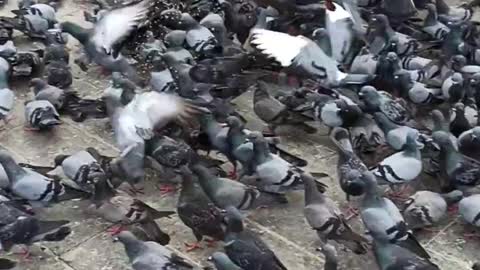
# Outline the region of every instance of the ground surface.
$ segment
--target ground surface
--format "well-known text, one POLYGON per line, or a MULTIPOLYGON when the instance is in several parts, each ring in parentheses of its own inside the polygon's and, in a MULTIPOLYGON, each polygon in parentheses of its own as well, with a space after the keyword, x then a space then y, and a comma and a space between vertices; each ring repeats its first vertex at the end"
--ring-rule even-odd
MULTIPOLYGON (((112 239, 105 231, 111 225, 89 215, 82 210, 85 203, 77 201, 59 204, 41 211, 40 216, 52 219, 59 218, 71 220, 73 232, 64 242, 41 244, 34 251, 33 261, 22 263, 18 269, 67 270, 119 270, 130 269, 121 244, 112 243, 112 239)), ((18 82, 14 87, 16 94, 15 120, 12 121, 7 130, 0 133, 0 145, 13 152, 17 160, 42 165, 51 165, 54 156, 60 153, 72 153, 92 145, 103 153, 115 155, 117 151, 112 140, 112 134, 107 124, 107 120, 88 120, 80 125, 64 117, 64 123, 53 131, 45 133, 35 133, 24 131, 23 102, 32 97, 26 87, 17 86, 18 82)), ((248 227, 259 232, 289 269, 303 269, 307 270, 322 269, 323 257, 315 249, 316 234, 308 227, 303 217, 303 196, 301 192, 289 195, 290 204, 280 209, 264 209, 250 212, 248 219, 248 227)), ((438 228, 440 232, 420 234, 419 239, 442 269, 450 270, 469 269, 474 260, 479 260, 480 239, 464 241, 461 234, 468 231, 460 219, 453 215, 438 228)), ((328 173, 333 178, 325 180, 329 187, 328 194, 338 202, 340 206, 345 206, 345 197, 336 183, 336 155, 329 145, 324 130, 313 137, 290 131, 283 141, 293 153, 300 154, 309 161, 309 170, 328 173)), ((210 248, 189 253, 185 252, 184 242, 194 242, 194 236, 176 217, 170 220, 159 220, 161 227, 172 236, 170 247, 182 255, 201 265, 207 265, 206 259, 216 248, 210 248)), ((93 69, 87 74, 73 67, 75 79, 73 87, 83 96, 98 97, 109 82, 98 76, 93 69)), ((153 206, 161 208, 175 208, 176 196, 161 197, 153 184, 162 178, 150 171, 146 186, 147 194, 141 198, 153 206)), ((371 254, 362 257, 340 250, 341 269, 375 269, 371 254)), ((65 4, 59 11, 59 20, 70 20, 83 23, 82 12, 87 6, 77 1, 65 0, 65 4)), ((252 120, 251 125, 257 128, 263 127, 251 113, 251 92, 236 100, 239 110, 252 120)), ((1 15, 7 15, 16 3, 10 0, 10 4, 1 11, 1 15)), ((351 221, 357 229, 362 230, 358 218, 351 221)), ((70 46, 74 52, 78 45, 70 39, 70 46)), ((222 248, 220 243, 216 249, 222 248)))

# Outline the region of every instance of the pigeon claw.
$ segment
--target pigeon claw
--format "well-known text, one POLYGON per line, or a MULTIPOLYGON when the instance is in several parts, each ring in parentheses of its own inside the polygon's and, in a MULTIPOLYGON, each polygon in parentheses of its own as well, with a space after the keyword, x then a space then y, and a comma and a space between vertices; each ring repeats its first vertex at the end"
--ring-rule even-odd
POLYGON ((197 249, 204 249, 200 246, 200 242, 196 242, 191 244, 187 243, 184 243, 187 248, 186 251, 189 252, 190 252, 197 249))
POLYGON ((156 187, 159 189, 161 195, 173 194, 178 190, 177 186, 176 186, 172 184, 163 184, 156 187))
POLYGON ((238 178, 238 176, 236 170, 233 170, 228 173, 228 177, 231 179, 235 179, 234 180, 238 178))
POLYGON ((110 233, 111 236, 115 236, 122 232, 124 229, 122 225, 117 225, 112 227, 106 230, 108 231, 106 232, 110 233))

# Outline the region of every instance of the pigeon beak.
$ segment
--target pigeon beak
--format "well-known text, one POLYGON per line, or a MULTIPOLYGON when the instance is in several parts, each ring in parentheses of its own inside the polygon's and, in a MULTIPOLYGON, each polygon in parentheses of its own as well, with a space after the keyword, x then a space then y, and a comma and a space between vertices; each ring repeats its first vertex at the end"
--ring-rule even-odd
POLYGON ((219 123, 219 126, 222 127, 228 127, 228 124, 226 123, 219 123))
POLYGON ((213 257, 211 256, 210 255, 207 259, 207 261, 211 261, 209 262, 213 261, 213 257))
POLYGON ((118 237, 114 237, 112 241, 115 243, 119 241, 119 238, 118 237))
POLYGON ((473 142, 477 142, 480 141, 480 138, 479 138, 473 134, 470 136, 472 136, 472 140, 473 142))
POLYGON ((418 148, 419 149, 423 149, 425 145, 422 143, 418 141, 417 140, 416 144, 418 148))

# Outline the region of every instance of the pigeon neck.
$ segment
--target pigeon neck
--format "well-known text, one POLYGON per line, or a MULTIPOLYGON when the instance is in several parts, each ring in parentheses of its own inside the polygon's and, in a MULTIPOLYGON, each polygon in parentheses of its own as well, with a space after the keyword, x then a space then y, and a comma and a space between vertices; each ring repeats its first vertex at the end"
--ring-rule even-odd
POLYGON ((0 89, 8 88, 8 80, 6 72, 0 72, 0 89))
POLYGON ((449 144, 442 146, 442 151, 445 155, 446 165, 446 170, 448 174, 450 174, 454 172, 454 171, 457 167, 458 163, 462 158, 461 154, 457 152, 457 150, 453 147, 452 143, 449 143, 449 144))
POLYGON ((128 238, 126 239, 122 239, 122 241, 124 245, 127 256, 131 259, 135 258, 141 254, 144 250, 145 249, 144 244, 143 242, 137 239, 132 238, 128 238))
POLYGON ((425 25, 434 25, 438 20, 438 15, 436 11, 437 10, 429 10, 429 11, 425 19, 425 25))
POLYGON ((113 188, 110 183, 108 179, 103 179, 96 182, 94 192, 92 199, 94 203, 98 206, 102 204, 102 202, 111 198, 115 196, 116 194, 115 190, 113 188))
POLYGON ((445 2, 444 0, 436 0, 436 8, 438 13, 441 14, 447 14, 449 12, 450 8, 445 2))
POLYGON ((21 175, 25 173, 25 170, 17 164, 13 158, 11 156, 2 154, 1 156, 0 154, 0 165, 2 165, 10 181, 14 181, 16 180, 18 175, 21 175))
POLYGON ((390 255, 389 252, 388 244, 380 241, 374 240, 374 254, 378 263, 380 266, 389 265, 390 263, 389 257, 391 257, 391 253, 390 255))
POLYGON ((326 270, 337 270, 338 268, 338 262, 335 260, 327 257, 324 268, 326 270))
POLYGON ((88 42, 89 36, 89 30, 86 29, 74 23, 70 22, 63 22, 61 26, 63 32, 69 33, 71 35, 84 45, 88 42))
POLYGON ((268 146, 268 143, 265 141, 258 141, 254 143, 254 147, 255 157, 257 164, 260 164, 265 162, 270 153, 268 146))
POLYGON ((375 118, 378 123, 380 127, 384 132, 386 134, 390 131, 395 129, 399 127, 398 126, 392 122, 388 120, 388 118, 382 113, 377 113, 376 115, 375 113, 375 118))
POLYGON ((324 196, 318 189, 312 177, 303 177, 303 179, 305 187, 305 205, 310 205, 308 204, 323 202, 324 200, 324 196))
POLYGON ((211 174, 207 169, 203 167, 195 168, 195 172, 198 176, 198 180, 201 186, 207 194, 212 195, 215 191, 215 190, 219 183, 214 175, 211 174))

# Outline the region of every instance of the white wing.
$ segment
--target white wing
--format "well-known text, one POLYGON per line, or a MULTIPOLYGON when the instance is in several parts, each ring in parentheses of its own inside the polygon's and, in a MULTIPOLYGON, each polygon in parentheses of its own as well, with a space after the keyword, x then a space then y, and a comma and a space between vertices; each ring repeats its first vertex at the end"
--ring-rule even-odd
POLYGON ((301 36, 292 36, 284 33, 272 31, 261 29, 254 29, 252 35, 252 39, 250 43, 255 45, 260 50, 265 54, 276 59, 281 65, 286 67, 291 65, 293 61, 305 46, 309 45, 309 40, 301 36))
POLYGON ((128 6, 113 10, 104 15, 96 25, 94 30, 94 34, 92 38, 98 49, 103 49, 108 53, 110 53, 114 44, 118 42, 127 35, 143 20, 147 17, 149 5, 149 1, 146 0, 132 6, 128 6))

